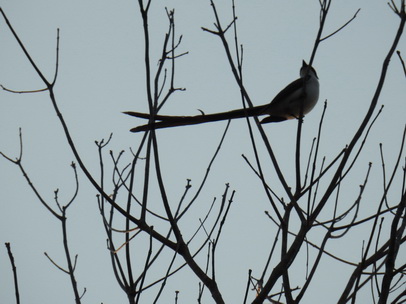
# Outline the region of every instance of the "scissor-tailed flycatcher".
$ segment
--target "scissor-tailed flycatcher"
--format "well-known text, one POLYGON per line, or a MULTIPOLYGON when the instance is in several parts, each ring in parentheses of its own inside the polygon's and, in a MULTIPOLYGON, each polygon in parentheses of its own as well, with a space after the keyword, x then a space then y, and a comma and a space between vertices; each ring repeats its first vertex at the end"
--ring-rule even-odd
MULTIPOLYGON (((263 123, 278 122, 295 118, 299 118, 300 114, 304 115, 310 112, 317 103, 319 95, 319 83, 316 71, 304 61, 300 70, 300 78, 292 82, 276 95, 274 99, 269 103, 264 105, 212 114, 191 116, 177 116, 155 115, 155 122, 150 124, 142 125, 131 129, 131 132, 147 131, 153 128, 155 129, 205 123, 210 122, 240 118, 255 116, 269 115, 260 121, 263 123)), ((146 119, 150 119, 150 114, 129 111, 123 113, 133 116, 146 119)))

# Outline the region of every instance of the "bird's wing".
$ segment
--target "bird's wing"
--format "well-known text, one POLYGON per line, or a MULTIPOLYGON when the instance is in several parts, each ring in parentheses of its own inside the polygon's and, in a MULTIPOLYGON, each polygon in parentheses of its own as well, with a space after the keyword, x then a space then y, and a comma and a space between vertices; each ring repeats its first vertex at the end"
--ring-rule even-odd
POLYGON ((277 105, 280 103, 285 101, 292 93, 292 92, 300 90, 301 87, 303 87, 304 81, 304 79, 303 78, 299 78, 288 85, 282 90, 277 94, 271 102, 270 105, 277 105))

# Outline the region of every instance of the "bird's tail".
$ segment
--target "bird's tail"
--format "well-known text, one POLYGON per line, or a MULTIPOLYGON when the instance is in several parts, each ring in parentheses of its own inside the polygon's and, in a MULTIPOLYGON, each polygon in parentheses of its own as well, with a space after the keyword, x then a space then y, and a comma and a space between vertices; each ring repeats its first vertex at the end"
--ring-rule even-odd
MULTIPOLYGON (((155 115, 155 122, 150 124, 141 125, 131 129, 130 132, 137 132, 146 131, 152 129, 152 128, 157 129, 164 128, 198 124, 217 121, 241 118, 246 117, 256 116, 263 115, 265 110, 268 105, 264 105, 255 107, 243 109, 239 109, 231 111, 212 114, 207 114, 192 116, 175 116, 159 115, 155 115)), ((146 119, 150 119, 150 114, 145 113, 133 112, 123 112, 125 114, 136 117, 146 119)))

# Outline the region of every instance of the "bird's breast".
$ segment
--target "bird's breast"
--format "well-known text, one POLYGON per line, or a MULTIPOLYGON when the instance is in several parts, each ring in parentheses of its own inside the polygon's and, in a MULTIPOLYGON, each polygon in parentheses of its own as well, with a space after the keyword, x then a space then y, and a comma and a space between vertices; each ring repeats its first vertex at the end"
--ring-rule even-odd
POLYGON ((319 83, 317 79, 318 78, 312 77, 306 82, 306 85, 304 89, 305 91, 305 96, 303 108, 303 113, 306 114, 310 112, 313 109, 317 102, 319 97, 319 83))

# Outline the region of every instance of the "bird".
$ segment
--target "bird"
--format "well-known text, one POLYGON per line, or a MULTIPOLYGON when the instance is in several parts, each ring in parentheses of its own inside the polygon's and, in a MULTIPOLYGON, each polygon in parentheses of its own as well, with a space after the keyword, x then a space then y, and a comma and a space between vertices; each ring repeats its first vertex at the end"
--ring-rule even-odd
MULTIPOLYGON (((171 127, 190 125, 255 116, 269 115, 260 121, 261 124, 275 122, 279 122, 291 119, 297 119, 305 115, 311 111, 317 103, 319 96, 319 80, 315 69, 303 60, 299 78, 292 82, 277 94, 270 103, 258 106, 245 108, 212 114, 204 114, 192 116, 182 116, 154 115, 154 122, 132 128, 130 132, 138 132, 171 127)), ((146 119, 151 119, 151 114, 145 113, 127 111, 123 113, 131 116, 146 119)))

